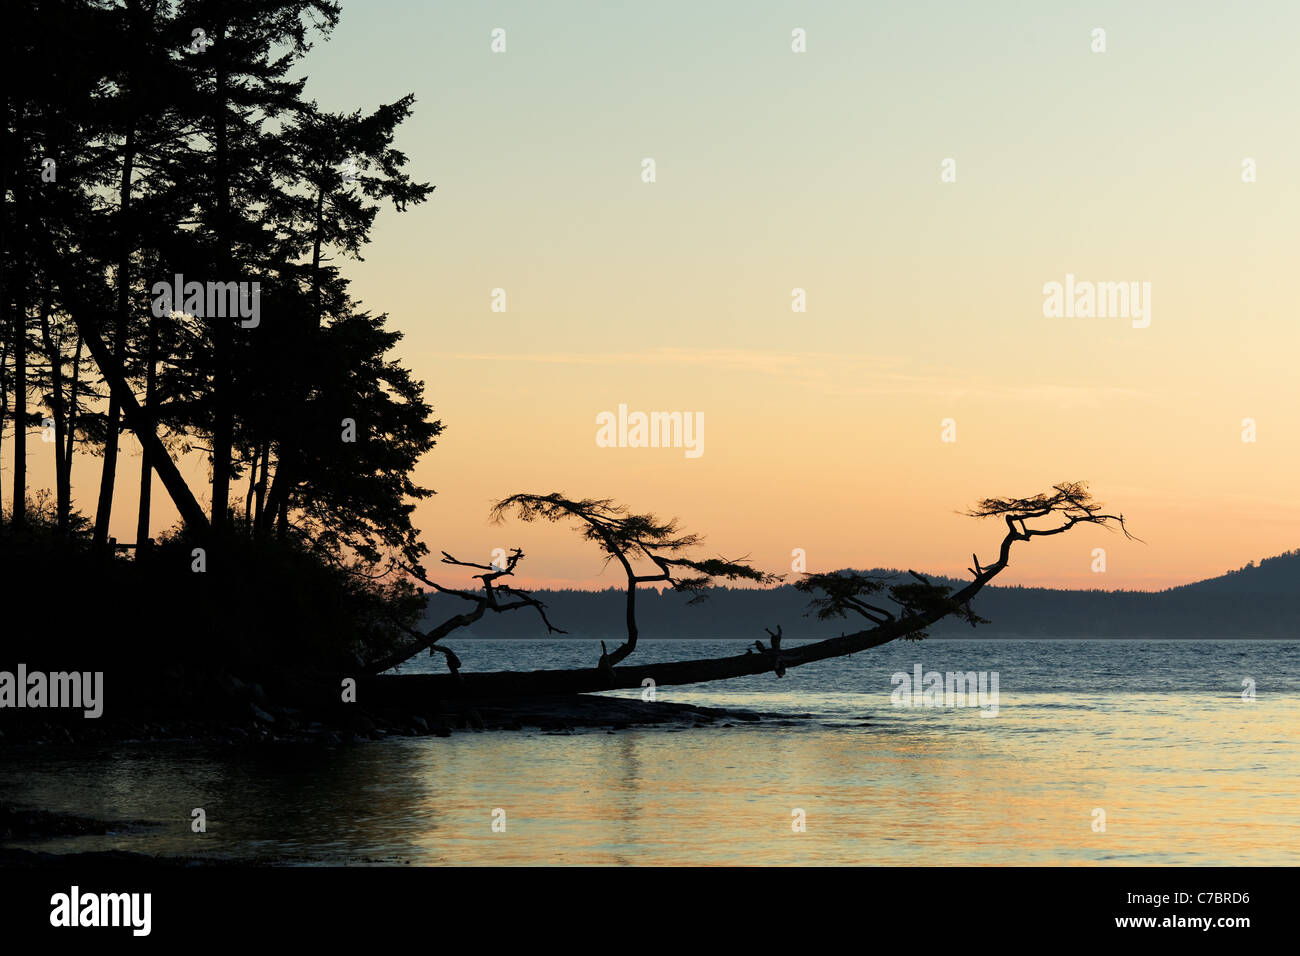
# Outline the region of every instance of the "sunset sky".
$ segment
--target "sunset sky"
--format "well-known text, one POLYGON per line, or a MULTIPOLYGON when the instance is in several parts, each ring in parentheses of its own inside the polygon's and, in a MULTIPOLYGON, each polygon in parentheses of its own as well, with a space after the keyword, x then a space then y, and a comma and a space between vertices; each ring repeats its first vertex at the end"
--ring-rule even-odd
MULTIPOLYGON (((708 535, 709 550, 788 573, 793 548, 805 549, 809 570, 893 565, 954 574, 995 554, 1000 529, 956 514, 985 495, 1031 495, 1063 480, 1084 480, 1147 544, 1088 528, 1019 548, 1000 584, 1147 589, 1183 583, 1300 546, 1296 256, 1300 205, 1300 132, 1295 121, 1300 9, 1290 4, 1178 4, 1179 24, 1152 5, 991 3, 956 12, 940 4, 745 3, 344 3, 340 28, 307 57, 308 92, 331 110, 369 109, 413 91, 416 112, 398 137, 414 178, 437 184, 431 201, 404 214, 382 211, 364 262, 344 264, 356 296, 407 334, 396 354, 420 376, 447 431, 416 476, 439 492, 415 516, 430 549, 486 562, 493 547, 524 547, 523 581, 540 586, 618 586, 593 549, 559 527, 490 526, 489 504, 517 491, 611 497, 708 535), (680 448, 598 448, 595 416, 618 408, 703 413, 703 455, 689 459, 680 448), (1071 274, 1081 280, 1151 283, 1150 327, 1121 318, 1045 318, 1042 286, 1071 274), (1093 548, 1107 548, 1107 573, 1092 573, 1093 548), (807 30, 807 53, 791 52, 793 29, 807 30), (806 289, 807 312, 792 312, 792 289, 806 289), (495 27, 506 30, 506 53, 490 52, 495 27), (1258 182, 1242 183, 1244 159, 1255 159, 1258 182), (1092 53, 1094 27, 1105 29, 1106 53, 1092 53), (642 159, 655 159, 656 182, 642 182, 642 159), (1255 419, 1257 441, 1242 441, 1242 419, 1255 419), (956 160, 956 182, 939 178, 945 158, 956 160), (496 288, 505 289, 507 312, 490 311, 496 288), (942 420, 951 418, 958 440, 941 442, 942 420)), ((133 541, 138 447, 130 438, 120 472, 113 532, 133 541)), ((100 460, 83 456, 74 470, 74 496, 92 508, 100 460)), ((54 486, 48 447, 31 435, 31 488, 54 486)), ((176 518, 155 481, 155 532, 176 518)), ((195 489, 206 488, 206 461, 183 463, 195 489)))

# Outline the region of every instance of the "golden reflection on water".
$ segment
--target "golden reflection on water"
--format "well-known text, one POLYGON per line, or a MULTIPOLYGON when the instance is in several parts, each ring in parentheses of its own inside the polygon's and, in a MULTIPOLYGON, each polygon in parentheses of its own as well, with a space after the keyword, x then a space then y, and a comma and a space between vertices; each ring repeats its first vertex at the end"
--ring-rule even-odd
POLYGON ((656 730, 565 736, 460 736, 440 748, 401 742, 419 751, 418 771, 432 781, 428 803, 415 812, 437 817, 440 826, 415 837, 417 859, 450 863, 683 864, 1155 864, 1168 863, 1279 864, 1300 862, 1295 729, 1300 710, 1296 702, 1206 697, 1193 703, 1182 696, 1096 697, 1089 710, 1077 710, 1080 700, 1037 695, 1023 707, 1005 698, 999 717, 986 719, 973 712, 898 711, 867 727, 656 730), (506 810, 507 832, 490 832, 490 810, 506 810), (790 825, 795 807, 806 811, 807 832, 795 833, 790 825), (1105 811, 1105 832, 1095 832, 1093 810, 1105 811), (944 729, 927 726, 939 712, 944 729))
MULTIPOLYGON (((901 864, 905 865, 1300 864, 1300 763, 1294 743, 1300 700, 1176 694, 1003 695, 997 718, 983 718, 974 709, 879 709, 868 719, 819 719, 675 730, 659 728, 574 733, 456 733, 450 739, 408 738, 341 748, 267 748, 229 753, 118 747, 93 759, 68 759, 49 748, 0 773, 0 797, 106 819, 157 821, 153 829, 39 844, 54 852, 97 849, 332 862, 439 864, 901 864), (198 837, 189 830, 190 807, 206 807, 210 832, 198 837), (492 810, 505 810, 506 832, 492 832, 492 810), (791 829, 794 809, 806 811, 807 832, 791 829), (1097 807, 1105 812, 1105 832, 1092 829, 1097 807)), ((853 707, 826 694, 818 713, 854 713, 853 707)), ((771 699, 732 697, 727 703, 763 709, 771 699)))

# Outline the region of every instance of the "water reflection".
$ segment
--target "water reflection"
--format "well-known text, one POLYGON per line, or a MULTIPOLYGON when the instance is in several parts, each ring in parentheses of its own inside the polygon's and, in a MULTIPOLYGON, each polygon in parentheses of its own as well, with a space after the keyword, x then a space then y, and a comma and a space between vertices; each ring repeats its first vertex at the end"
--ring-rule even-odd
MULTIPOLYGON (((74 752, 50 747, 9 752, 0 772, 0 799, 121 822, 116 833, 20 845, 56 851, 100 849, 315 862, 446 864, 1212 864, 1300 864, 1295 726, 1300 726, 1300 701, 1293 695, 1262 696, 1251 704, 1224 692, 1026 692, 1007 680, 997 719, 980 718, 978 710, 888 709, 876 698, 839 691, 797 694, 789 703, 814 715, 787 725, 575 732, 459 733, 447 739, 409 738, 334 748, 302 745, 216 750, 187 746, 118 747, 74 752), (190 832, 191 809, 207 811, 208 833, 190 832), (807 812, 807 833, 793 833, 790 813, 797 807, 807 812), (506 832, 492 832, 493 808, 506 812, 506 832), (1106 832, 1092 830, 1095 808, 1105 809, 1106 832)), ((729 692, 731 704, 773 710, 773 694, 729 692)))

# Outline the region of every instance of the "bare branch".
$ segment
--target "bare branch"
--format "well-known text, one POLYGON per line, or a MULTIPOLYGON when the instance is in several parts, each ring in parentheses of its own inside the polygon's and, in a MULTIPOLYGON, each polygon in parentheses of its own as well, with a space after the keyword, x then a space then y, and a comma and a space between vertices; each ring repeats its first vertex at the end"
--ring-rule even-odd
POLYGON ((494 583, 500 577, 511 575, 524 555, 521 549, 515 548, 508 557, 505 568, 462 561, 443 551, 442 563, 457 566, 484 569, 486 573, 474 576, 483 582, 483 593, 445 587, 428 578, 421 569, 397 562, 399 567, 437 592, 462 599, 476 605, 472 611, 456 615, 422 635, 406 626, 401 626, 416 640, 367 665, 366 673, 376 674, 391 669, 426 649, 440 651, 447 656, 449 668, 459 675, 460 661, 448 649, 438 646, 436 642, 453 631, 470 625, 481 619, 487 611, 502 613, 529 607, 535 609, 549 633, 563 634, 568 632, 554 626, 546 615, 544 603, 532 596, 528 591, 494 583), (504 603, 498 601, 498 592, 515 599, 504 603))

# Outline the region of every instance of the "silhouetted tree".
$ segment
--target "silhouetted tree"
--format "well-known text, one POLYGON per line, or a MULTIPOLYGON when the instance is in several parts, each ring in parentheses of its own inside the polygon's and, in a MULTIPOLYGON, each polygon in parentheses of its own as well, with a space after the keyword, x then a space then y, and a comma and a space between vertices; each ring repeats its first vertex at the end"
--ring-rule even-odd
POLYGON ((413 574, 440 593, 461 599, 474 604, 474 610, 455 615, 422 635, 408 625, 400 625, 413 640, 371 661, 366 667, 367 673, 377 674, 403 663, 424 650, 443 654, 453 676, 457 675, 461 666, 459 658, 448 648, 437 643, 444 636, 478 621, 489 611, 503 613, 529 607, 536 610, 549 633, 567 633, 552 625, 545 613, 545 606, 527 591, 499 583, 500 579, 511 576, 524 555, 521 549, 516 548, 506 556, 502 565, 485 565, 458 560, 446 552, 442 552, 442 564, 479 569, 485 573, 472 576, 482 582, 482 593, 445 587, 427 579, 423 571, 408 569, 413 574))
MULTIPOLYGON (((188 0, 181 4, 178 18, 185 23, 204 24, 204 37, 212 43, 191 59, 193 84, 209 105, 201 129, 212 146, 203 181, 200 216, 213 238, 211 268, 226 281, 233 281, 242 261, 246 268, 254 258, 248 246, 257 247, 266 240, 264 217, 269 156, 275 156, 279 131, 266 124, 299 108, 305 79, 289 79, 289 70, 309 50, 312 31, 327 37, 338 21, 338 4, 327 0, 188 0)), ((232 318, 206 317, 212 348, 212 375, 210 391, 213 477, 211 514, 213 526, 220 531, 227 519, 235 433, 237 360, 232 318)))
POLYGON ((511 512, 525 522, 576 520, 585 539, 597 545, 609 561, 618 561, 627 578, 626 623, 627 640, 610 655, 602 640, 601 668, 607 670, 620 663, 637 648, 638 630, 636 619, 636 592, 638 584, 665 583, 675 591, 692 593, 692 602, 702 599, 706 589, 718 578, 730 581, 745 580, 760 584, 774 583, 778 579, 745 563, 717 558, 702 560, 685 557, 684 553, 702 544, 701 536, 681 532, 676 520, 662 521, 651 514, 633 514, 610 499, 569 499, 558 492, 547 495, 517 494, 501 501, 493 508, 492 518, 500 523, 511 512), (658 569, 652 573, 637 573, 633 562, 643 564, 648 561, 658 569))
MULTIPOLYGON (((646 680, 659 685, 695 684, 773 671, 780 677, 788 668, 862 651, 901 638, 920 637, 928 626, 953 613, 976 625, 980 620, 970 609, 970 603, 983 587, 1008 566, 1012 545, 1035 537, 1060 534, 1083 523, 1121 530, 1131 539, 1122 515, 1105 514, 1081 482, 1056 484, 1051 492, 1027 498, 986 498, 967 514, 974 517, 1001 517, 1008 525, 996 560, 984 567, 975 559, 971 582, 952 594, 948 587, 933 585, 919 575, 915 584, 893 586, 888 593, 897 606, 896 612, 866 603, 861 595, 881 592, 880 582, 849 577, 812 575, 804 579, 808 591, 822 595, 813 602, 819 613, 835 615, 851 609, 867 618, 872 628, 795 647, 782 647, 782 631, 770 632, 770 646, 755 641, 756 648, 735 656, 628 667, 472 673, 460 669, 453 675, 405 675, 405 696, 415 688, 432 698, 518 696, 583 693, 609 689, 641 687, 646 680), (1029 522, 1052 521, 1045 527, 1029 522)), ((516 507, 521 498, 534 516, 557 520, 570 514, 568 507, 557 508, 552 496, 517 495, 500 502, 494 510, 497 515, 516 507)), ((441 640, 448 632, 446 623, 437 629, 441 640)), ((594 526, 587 536, 602 540, 594 526)))
POLYGON ((309 297, 294 310, 282 310, 278 339, 281 351, 267 350, 262 367, 274 373, 267 381, 273 383, 260 406, 260 421, 251 428, 260 434, 250 443, 255 465, 260 458, 262 475, 255 485, 266 493, 265 508, 259 500, 257 524, 264 531, 274 522, 284 534, 292 501, 311 475, 311 452, 297 444, 304 416, 331 430, 340 423, 326 403, 315 401, 318 391, 311 380, 292 373, 300 365, 285 360, 286 348, 312 357, 328 349, 326 326, 350 318, 355 308, 328 254, 332 250, 359 260, 382 201, 391 202, 397 212, 424 201, 435 187, 413 181, 403 169, 407 158, 392 146, 396 128, 409 117, 414 99, 410 94, 369 114, 340 115, 321 112, 312 103, 298 108, 296 118, 278 141, 274 180, 284 185, 268 194, 266 212, 282 239, 281 256, 289 263, 308 257, 305 266, 284 265, 281 279, 304 283, 309 297), (276 459, 273 477, 270 461, 276 459))

